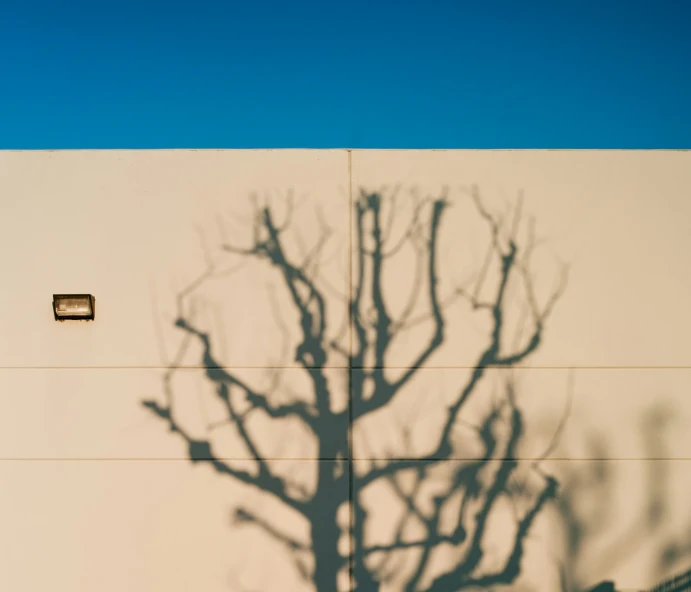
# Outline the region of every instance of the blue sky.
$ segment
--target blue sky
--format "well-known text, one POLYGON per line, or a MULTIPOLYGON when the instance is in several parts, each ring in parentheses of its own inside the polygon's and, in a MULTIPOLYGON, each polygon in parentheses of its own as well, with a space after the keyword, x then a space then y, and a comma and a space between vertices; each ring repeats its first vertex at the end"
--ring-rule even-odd
POLYGON ((257 0, 248 2, 121 0, 2 0, 0 11, 0 148, 245 148, 270 147, 437 148, 691 148, 691 0, 434 1, 378 0, 280 2, 257 0))

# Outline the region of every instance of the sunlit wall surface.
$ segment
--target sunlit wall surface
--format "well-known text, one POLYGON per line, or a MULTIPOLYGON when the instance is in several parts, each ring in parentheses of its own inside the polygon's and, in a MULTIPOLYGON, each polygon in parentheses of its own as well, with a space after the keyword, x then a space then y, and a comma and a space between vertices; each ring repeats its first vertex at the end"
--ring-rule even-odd
POLYGON ((642 589, 691 567, 691 168, 691 153, 659 151, 280 151, 89 151, 0 153, 0 475, 0 589, 18 592, 362 590, 437 592, 462 589, 585 590, 603 580, 613 580, 619 589, 642 589), (94 321, 55 321, 51 297, 63 293, 95 296, 94 321))

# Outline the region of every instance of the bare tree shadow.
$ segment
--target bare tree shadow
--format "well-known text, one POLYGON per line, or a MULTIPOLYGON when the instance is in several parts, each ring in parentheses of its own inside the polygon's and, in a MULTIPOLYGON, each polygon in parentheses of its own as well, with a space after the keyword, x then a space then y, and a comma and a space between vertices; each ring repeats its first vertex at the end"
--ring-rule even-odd
MULTIPOLYGON (((308 249, 297 232, 298 252, 286 246, 293 208, 279 221, 272 207, 255 201, 250 245, 222 244, 222 251, 240 262, 253 261, 273 269, 293 309, 298 339, 288 363, 301 371, 305 380, 292 397, 278 396, 281 368, 275 368, 266 389, 256 387, 238 370, 221 363, 211 331, 195 322, 194 292, 221 272, 213 263, 178 296, 175 326, 183 335, 177 355, 164 376, 164 401, 148 400, 142 402, 185 445, 190 462, 205 464, 217 472, 271 498, 308 527, 307 538, 287 533, 284 520, 270 520, 247 508, 235 508, 233 526, 253 526, 280 545, 291 558, 305 586, 321 591, 344 589, 372 592, 382 589, 434 592, 505 587, 518 581, 529 537, 538 517, 554 503, 567 523, 570 557, 576 558, 606 514, 608 469, 596 463, 584 474, 570 476, 566 495, 558 495, 558 480, 542 467, 553 446, 540 458, 521 462, 519 449, 526 430, 513 373, 542 347, 548 320, 567 284, 567 268, 561 265, 547 294, 541 296, 535 282, 534 256, 539 246, 533 220, 523 216, 521 198, 499 214, 490 210, 473 187, 464 196, 489 237, 482 261, 462 282, 442 281, 440 238, 447 210, 455 203, 445 195, 423 198, 413 194, 411 214, 400 231, 395 232, 399 191, 362 192, 352 205, 351 291, 343 294, 320 281, 320 271, 331 232, 323 222, 317 241, 308 249), (383 455, 370 446, 368 429, 358 427, 392 407, 414 385, 448 337, 447 315, 456 306, 482 317, 486 331, 474 359, 454 389, 455 395, 439 407, 435 426, 427 432, 423 451, 410 445, 383 455), (205 377, 224 416, 201 436, 187 427, 176 406, 175 381, 182 359, 193 344, 199 352, 205 377), (315 451, 314 473, 307 478, 280 471, 264 439, 272 432, 255 428, 258 415, 266 422, 296 421, 315 451), (246 452, 244 463, 217 453, 216 434, 221 428, 233 430, 246 452), (399 254, 406 253, 410 262, 403 267, 412 281, 410 293, 401 298, 388 270, 399 254), (574 512, 575 500, 585 489, 601 497, 603 507, 585 520, 574 512), (343 323, 333 328, 328 321, 331 306, 343 306, 343 323), (403 364, 391 354, 401 342, 409 356, 403 364), (387 532, 372 525, 386 513, 391 518, 387 532), (337 367, 346 375, 341 385, 330 372, 337 367), (405 335, 422 327, 428 333, 410 340, 405 335), (374 491, 387 492, 376 503, 374 491), (486 390, 493 377, 498 389, 486 390), (401 306, 389 305, 397 297, 401 306)), ((644 533, 660 520, 662 476, 650 475, 651 500, 635 530, 644 533)), ((682 553, 683 543, 670 543, 661 561, 666 567, 682 553)), ((563 589, 582 590, 588 577, 570 575, 563 589)), ((281 313, 276 313, 277 340, 292 332, 281 313)), ((570 574, 579 574, 575 559, 565 568, 570 574)), ((408 442, 407 425, 400 425, 403 442, 408 442)))

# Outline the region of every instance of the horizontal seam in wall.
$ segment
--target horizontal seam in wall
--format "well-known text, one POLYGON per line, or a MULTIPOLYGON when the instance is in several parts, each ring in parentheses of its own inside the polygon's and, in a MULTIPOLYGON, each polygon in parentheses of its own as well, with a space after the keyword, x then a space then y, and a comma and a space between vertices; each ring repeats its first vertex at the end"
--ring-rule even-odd
MULTIPOLYGON (((449 462, 473 462, 479 460, 475 457, 456 457, 446 458, 426 457, 416 458, 412 457, 378 458, 359 457, 347 458, 282 457, 271 457, 263 460, 274 462, 278 461, 283 462, 305 461, 314 462, 383 462, 436 462, 440 463, 449 462)), ((190 457, 56 457, 7 457, 0 458, 0 462, 25 462, 32 461, 55 462, 65 461, 74 462, 78 461, 93 462, 109 461, 114 462, 132 462, 136 461, 155 462, 191 462, 190 457)), ((618 458, 580 457, 556 457, 542 458, 520 457, 518 458, 500 458, 494 460, 502 462, 538 462, 542 463, 557 462, 632 462, 691 461, 690 457, 630 457, 618 458)), ((195 459, 194 463, 216 461, 250 461, 254 459, 246 457, 215 457, 212 458, 195 459)))
MULTIPOLYGON (((276 366, 266 365, 235 365, 215 366, 189 365, 172 367, 168 366, 143 365, 139 366, 128 365, 98 366, 16 366, 0 366, 0 370, 207 370, 222 369, 247 370, 304 370, 305 367, 297 365, 276 366)), ((528 370, 691 370, 691 365, 564 365, 520 366, 486 365, 485 369, 528 370)), ((478 367, 474 365, 431 365, 419 368, 418 370, 472 370, 478 367)), ((364 368, 359 366, 335 365, 327 365, 322 368, 328 370, 358 370, 364 368)), ((411 366, 401 365, 385 365, 384 370, 408 370, 411 366)), ((372 367, 367 367, 363 369, 372 369, 372 367)))

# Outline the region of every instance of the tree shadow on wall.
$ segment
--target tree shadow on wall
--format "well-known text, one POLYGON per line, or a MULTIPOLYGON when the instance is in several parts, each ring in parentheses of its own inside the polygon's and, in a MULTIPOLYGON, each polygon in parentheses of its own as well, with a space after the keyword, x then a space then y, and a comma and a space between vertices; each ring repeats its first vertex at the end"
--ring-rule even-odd
POLYGON ((362 192, 352 206, 349 292, 341 293, 320 280, 324 254, 332 233, 324 222, 311 248, 294 248, 287 237, 300 232, 292 225, 292 200, 280 221, 274 207, 255 203, 250 244, 222 244, 223 253, 235 260, 269 267, 279 280, 283 296, 292 308, 292 316, 275 313, 276 339, 297 334, 290 359, 268 370, 267 386, 260 389, 242 369, 224 364, 217 350, 213 327, 202 326, 195 318, 194 295, 220 272, 213 263, 178 296, 175 326, 183 335, 177 357, 164 376, 164 401, 147 400, 142 403, 187 447, 189 459, 266 496, 283 508, 281 518, 269 519, 246 506, 234 509, 233 526, 254 527, 285 550, 306 587, 322 591, 351 589, 360 591, 395 590, 435 592, 502 587, 517 582, 535 522, 550 504, 559 502, 557 479, 543 468, 543 461, 554 448, 551 444, 540 458, 522 461, 520 451, 526 430, 514 373, 541 348, 550 314, 567 285, 567 268, 559 265, 547 290, 536 289, 535 254, 540 247, 533 221, 523 216, 521 198, 500 212, 489 209, 473 187, 457 202, 446 196, 423 198, 412 192, 403 224, 399 191, 362 192), (204 436, 187 427, 175 380, 185 353, 196 346, 219 418, 207 424, 204 436), (459 229, 444 226, 448 210, 462 202, 473 215, 474 224, 486 229, 486 248, 479 264, 467 271, 459 249, 442 247, 442 233, 452 237, 459 229), (478 344, 472 363, 449 370, 440 388, 438 367, 430 371, 430 362, 461 327, 448 321, 457 309, 482 320, 466 330, 478 344), (277 460, 282 443, 269 450, 280 424, 296 425, 317 459, 309 476, 284 470, 290 459, 277 460), (224 430, 243 443, 243 461, 221 454, 224 430), (394 445, 377 445, 381 425, 397 432, 394 445), (332 327, 330 312, 335 306, 343 310, 343 323, 332 327), (292 518, 301 523, 297 535, 286 528, 292 518), (288 385, 297 371, 302 375, 298 385, 288 385), (418 409, 402 420, 400 409, 418 409))
MULTIPOLYGON (((643 560, 647 567, 647 581, 660 583, 653 590, 688 590, 663 581, 688 570, 691 560, 691 548, 683 535, 679 537, 679 526, 670 509, 670 493, 674 491, 669 461, 671 457, 667 445, 667 432, 674 417, 674 409, 664 402, 657 402, 641 414, 638 426, 626 426, 636 431, 643 450, 642 459, 619 461, 612 451, 613 441, 607 431, 588 425, 578 425, 571 417, 570 432, 582 440, 577 451, 570 447, 570 438, 564 436, 554 450, 556 457, 580 459, 562 464, 559 474, 560 491, 552 505, 557 517, 551 526, 560 533, 564 550, 559 562, 562 590, 584 591, 617 590, 603 582, 622 569, 630 569, 632 560, 643 560), (631 483, 631 465, 635 465, 635 483, 631 483)), ((527 489, 516 479, 512 485, 512 496, 519 498, 527 489)))

